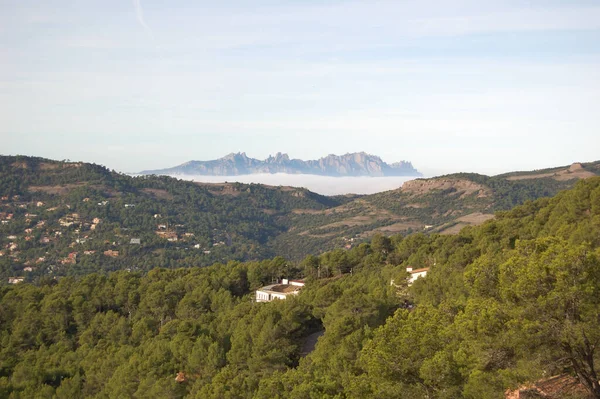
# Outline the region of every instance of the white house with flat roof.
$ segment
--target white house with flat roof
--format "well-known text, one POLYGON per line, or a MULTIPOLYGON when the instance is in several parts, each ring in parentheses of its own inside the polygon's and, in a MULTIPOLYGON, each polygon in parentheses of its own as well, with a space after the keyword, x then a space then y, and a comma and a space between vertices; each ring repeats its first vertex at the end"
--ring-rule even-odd
POLYGON ((305 284, 303 280, 294 280, 282 279, 281 281, 275 284, 269 285, 262 288, 256 291, 256 302, 269 302, 275 299, 286 299, 290 295, 297 295, 301 289, 305 284))
POLYGON ((429 271, 429 268, 414 269, 411 267, 407 267, 406 271, 410 274, 408 281, 408 285, 410 285, 419 278, 424 277, 426 276, 428 271, 429 271))

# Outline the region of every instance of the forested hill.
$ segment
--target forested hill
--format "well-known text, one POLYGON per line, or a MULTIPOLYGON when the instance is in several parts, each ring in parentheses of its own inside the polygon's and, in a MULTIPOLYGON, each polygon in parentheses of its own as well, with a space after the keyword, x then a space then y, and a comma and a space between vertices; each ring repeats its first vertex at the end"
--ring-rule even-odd
POLYGON ((132 177, 111 171, 101 166, 84 163, 61 162, 29 157, 0 157, 0 275, 4 283, 9 276, 26 276, 79 274, 103 270, 148 270, 154 267, 179 267, 208 265, 218 261, 260 259, 275 256, 268 245, 269 239, 287 231, 289 227, 285 218, 294 209, 322 210, 343 204, 350 197, 325 197, 301 188, 271 187, 260 185, 228 184, 200 185, 167 177, 146 176, 132 177))
POLYGON ((504 398, 506 389, 522 389, 537 398, 535 382, 554 398, 600 398, 597 371, 600 334, 600 176, 579 181, 573 189, 497 214, 496 218, 477 227, 465 227, 458 235, 420 234, 387 238, 380 235, 347 251, 339 250, 305 258, 297 267, 281 258, 256 262, 219 264, 204 268, 156 269, 146 274, 122 271, 105 275, 92 274, 82 278, 45 279, 37 285, 24 283, 0 288, 0 397, 23 398, 143 397, 152 398, 344 398, 485 399, 504 398), (253 303, 253 290, 279 277, 306 277, 307 284, 297 297, 266 303, 253 303), (406 268, 430 267, 428 275, 408 287, 406 268), (314 352, 302 352, 307 338, 321 331, 314 352), (552 387, 553 376, 567 383, 552 387))
POLYGON ((458 174, 408 182, 400 189, 368 196, 322 196, 301 188, 232 183, 220 184, 199 184, 166 177, 148 176, 132 177, 111 171, 99 165, 77 162, 59 162, 36 157, 0 157, 0 278, 3 284, 11 277, 25 277, 30 280, 47 275, 72 275, 123 269, 148 270, 157 266, 170 268, 208 265, 231 260, 247 261, 281 255, 297 261, 306 256, 337 248, 351 248, 379 233, 386 235, 424 231, 452 233, 467 225, 477 225, 492 217, 495 211, 509 209, 528 200, 553 195, 563 189, 572 187, 577 180, 598 173, 600 162, 550 170, 491 177, 474 174, 458 174))
POLYGON ((377 233, 388 235, 397 233, 406 234, 414 232, 440 232, 444 234, 458 233, 462 227, 478 225, 491 218, 496 211, 508 210, 529 200, 556 195, 559 191, 571 188, 578 180, 600 175, 600 161, 531 172, 519 172, 491 177, 472 173, 460 173, 426 179, 418 179, 404 183, 402 188, 357 198, 353 201, 333 208, 319 211, 297 210, 291 217, 291 225, 296 228, 277 237, 272 243, 276 253, 289 254, 296 258, 311 252, 312 248, 333 248, 345 246, 367 239, 377 233))

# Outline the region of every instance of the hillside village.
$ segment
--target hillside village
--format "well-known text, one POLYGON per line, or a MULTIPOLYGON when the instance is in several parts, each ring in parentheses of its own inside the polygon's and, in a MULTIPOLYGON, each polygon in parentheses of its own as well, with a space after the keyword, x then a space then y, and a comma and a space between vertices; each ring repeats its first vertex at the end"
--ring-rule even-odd
POLYGON ((135 204, 125 203, 119 199, 111 200, 92 201, 89 197, 82 198, 81 202, 85 209, 81 213, 72 211, 80 208, 75 202, 65 203, 60 200, 43 201, 32 199, 25 201, 19 195, 0 197, 0 226, 2 247, 0 251, 0 257, 10 260, 12 271, 22 278, 10 277, 8 281, 14 283, 24 281, 28 274, 70 274, 69 270, 79 263, 90 261, 110 264, 111 260, 125 257, 132 252, 157 251, 167 248, 177 251, 192 251, 199 255, 210 255, 217 247, 233 245, 231 237, 227 232, 213 229, 210 242, 196 240, 194 232, 188 231, 183 223, 170 225, 159 213, 151 215, 155 222, 154 237, 149 239, 146 231, 142 235, 145 239, 140 238, 140 229, 119 228, 103 221, 107 207, 122 207, 132 213, 135 213, 135 204))
POLYGON ((25 277, 25 281, 46 276, 86 274, 93 271, 130 270, 148 270, 156 266, 177 267, 203 266, 234 260, 264 259, 272 255, 266 241, 285 230, 287 221, 280 219, 280 215, 294 208, 324 209, 323 201, 336 205, 335 201, 301 189, 284 190, 256 185, 201 185, 165 177, 130 177, 93 164, 67 162, 28 157, 0 157, 0 189, 3 197, 0 201, 0 281, 6 283, 10 277, 25 277))

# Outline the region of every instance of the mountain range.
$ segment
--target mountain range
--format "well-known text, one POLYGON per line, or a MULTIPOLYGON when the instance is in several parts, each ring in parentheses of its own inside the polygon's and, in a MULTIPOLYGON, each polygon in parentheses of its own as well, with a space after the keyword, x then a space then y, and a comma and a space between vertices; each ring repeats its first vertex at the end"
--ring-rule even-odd
POLYGON ((345 154, 340 156, 331 154, 316 160, 308 160, 292 159, 286 154, 279 153, 264 160, 260 160, 248 157, 245 152, 229 154, 219 159, 207 161, 190 161, 175 167, 155 170, 146 170, 139 173, 143 175, 196 175, 231 176, 264 173, 310 174, 336 177, 343 176, 422 176, 409 161, 404 161, 388 164, 379 157, 362 152, 345 154))

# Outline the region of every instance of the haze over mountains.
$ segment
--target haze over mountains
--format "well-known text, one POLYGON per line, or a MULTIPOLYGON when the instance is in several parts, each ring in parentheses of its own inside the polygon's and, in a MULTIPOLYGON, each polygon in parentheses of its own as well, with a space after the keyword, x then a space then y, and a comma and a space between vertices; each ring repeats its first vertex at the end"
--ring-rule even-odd
POLYGON ((292 159, 286 154, 279 153, 264 160, 260 160, 248 157, 245 152, 229 154, 217 160, 203 161, 190 161, 175 167, 164 169, 142 171, 140 174, 175 175, 198 175, 221 176, 233 176, 266 173, 307 174, 336 177, 345 176, 371 176, 375 177, 392 176, 412 176, 419 177, 423 175, 416 170, 410 162, 404 161, 388 164, 379 157, 362 152, 356 153, 350 153, 339 156, 331 154, 316 160, 308 160, 292 159))

